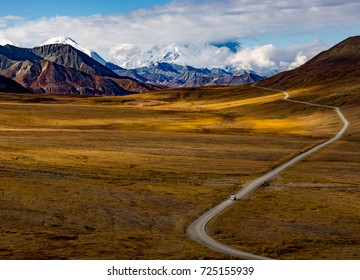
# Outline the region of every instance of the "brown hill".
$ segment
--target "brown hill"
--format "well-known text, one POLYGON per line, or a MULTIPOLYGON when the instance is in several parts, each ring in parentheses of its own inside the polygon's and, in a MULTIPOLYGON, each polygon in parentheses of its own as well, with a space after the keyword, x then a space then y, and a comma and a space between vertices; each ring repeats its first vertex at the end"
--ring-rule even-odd
POLYGON ((360 83, 360 36, 355 36, 347 39, 336 45, 328 50, 321 53, 303 65, 293 70, 280 73, 270 78, 260 82, 258 84, 262 86, 270 86, 275 88, 288 89, 297 89, 323 85, 331 85, 338 86, 340 84, 352 85, 360 83))
POLYGON ((110 77, 94 76, 70 67, 65 67, 47 60, 42 60, 33 64, 28 61, 22 61, 15 64, 11 67, 3 71, 3 74, 9 77, 14 77, 14 80, 25 87, 30 89, 34 92, 39 93, 74 94, 95 95, 122 95, 131 93, 135 91, 127 90, 120 86, 110 77))

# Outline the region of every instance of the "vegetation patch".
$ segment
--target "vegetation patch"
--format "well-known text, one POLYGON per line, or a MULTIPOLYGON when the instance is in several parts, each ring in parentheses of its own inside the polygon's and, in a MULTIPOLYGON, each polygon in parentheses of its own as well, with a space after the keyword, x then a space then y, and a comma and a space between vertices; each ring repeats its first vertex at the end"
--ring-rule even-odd
MULTIPOLYGON (((289 104, 283 100, 281 95, 244 86, 229 88, 179 89, 154 92, 128 97, 97 97, 22 95, 0 94, 0 221, 0 258, 7 259, 215 259, 228 258, 188 239, 185 234, 185 227, 201 213, 241 188, 243 184, 333 134, 338 128, 337 116, 329 110, 319 111, 300 104, 289 104), (27 101, 36 98, 51 98, 51 100, 37 99, 40 103, 27 101)), ((300 245, 280 244, 274 248, 269 245, 272 239, 265 234, 259 250, 269 255, 294 254, 300 245)), ((233 225, 242 209, 233 217, 220 223, 226 227, 215 230, 227 241, 237 240, 247 248, 253 243, 225 226, 228 222, 233 225)), ((255 208, 270 215, 274 206, 264 207, 261 201, 255 208)), ((262 219, 252 219, 258 225, 264 224, 262 219)), ((266 200, 276 203, 272 193, 266 200)), ((249 232, 255 233, 258 229, 249 227, 249 232)), ((334 160, 341 155, 333 153, 334 160)), ((335 175, 330 180, 338 180, 335 175)), ((311 162, 306 163, 313 169, 311 162)))

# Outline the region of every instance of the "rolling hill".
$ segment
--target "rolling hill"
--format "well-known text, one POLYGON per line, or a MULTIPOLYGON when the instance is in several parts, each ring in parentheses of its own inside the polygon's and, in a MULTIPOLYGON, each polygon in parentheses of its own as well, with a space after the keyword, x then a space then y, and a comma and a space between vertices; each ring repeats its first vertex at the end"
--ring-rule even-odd
POLYGON ((295 89, 312 87, 317 86, 329 86, 330 84, 335 87, 341 86, 358 85, 360 81, 360 36, 354 36, 343 41, 326 51, 319 54, 303 65, 293 70, 280 73, 259 83, 262 86, 270 86, 275 88, 290 89, 295 89))
MULTIPOLYGON (((262 188, 251 197, 223 214, 209 226, 209 231, 216 240, 249 252, 280 259, 359 259, 360 254, 359 221, 360 162, 360 36, 354 36, 341 42, 328 50, 321 53, 300 67, 290 71, 284 72, 257 83, 257 85, 278 90, 285 90, 290 94, 290 99, 338 107, 350 124, 342 138, 312 155, 265 183, 262 188)), ((313 132, 314 141, 320 134, 321 127, 338 128, 330 134, 329 138, 342 128, 342 122, 332 107, 317 107, 315 115, 305 117, 304 124, 313 124, 317 121, 316 128, 313 132)), ((316 107, 306 103, 288 103, 288 111, 297 108, 297 113, 316 107)), ((283 108, 283 118, 289 117, 289 112, 283 108)), ((274 103, 273 111, 280 112, 274 103)), ((264 93, 269 91, 263 89, 264 93)))
MULTIPOLYGON (((206 210, 228 198, 245 184, 302 152, 332 137, 342 124, 333 109, 286 101, 281 93, 249 86, 229 87, 167 88, 166 89, 128 96, 80 98, 76 96, 53 96, 43 99, 41 94, 27 95, 2 94, 0 100, 1 113, 0 146, 1 185, 0 190, 1 202, 0 259, 133 259, 217 259, 230 258, 191 241, 184 233, 188 224, 206 210)), ((287 90, 293 99, 339 106, 351 123, 343 138, 266 182, 257 193, 222 213, 217 220, 208 225, 208 231, 216 240, 252 253, 279 259, 359 259, 360 253, 360 196, 359 162, 360 152, 359 78, 354 74, 357 70, 356 42, 351 39, 342 46, 321 54, 307 65, 257 84, 287 90), (313 76, 306 73, 312 69, 313 76)), ((44 78, 69 69, 67 62, 54 57, 44 60, 45 50, 35 53, 24 50, 3 63, 9 65, 21 55, 28 57, 22 63, 35 68, 34 73, 47 69, 44 78)), ((91 68, 78 60, 76 67, 82 67, 83 71, 76 70, 90 79, 101 73, 101 68, 91 68)), ((55 79, 66 79, 70 73, 55 79)))

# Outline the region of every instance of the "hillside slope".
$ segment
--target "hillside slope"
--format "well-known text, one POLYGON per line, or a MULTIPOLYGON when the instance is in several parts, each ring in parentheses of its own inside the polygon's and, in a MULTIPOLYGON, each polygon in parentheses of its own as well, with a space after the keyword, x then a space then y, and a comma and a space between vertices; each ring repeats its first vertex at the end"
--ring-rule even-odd
POLYGON ((11 79, 0 75, 0 92, 4 92, 21 93, 30 93, 30 91, 19 84, 11 79))
POLYGON ((360 80, 360 36, 354 36, 356 37, 351 37, 341 42, 328 50, 321 53, 303 65, 293 70, 280 73, 257 84, 264 86, 270 86, 275 88, 290 89, 296 89, 317 86, 327 86, 330 84, 335 87, 345 85, 347 86, 359 84, 360 80))
MULTIPOLYGON (((342 138, 303 160, 264 184, 262 188, 247 200, 234 206, 208 227, 215 239, 227 244, 252 253, 279 259, 359 259, 360 253, 360 213, 359 209, 360 201, 360 159, 360 35, 347 39, 317 56, 299 68, 282 73, 258 83, 259 86, 285 90, 289 93, 291 99, 339 107, 350 124, 342 138)), ((317 117, 316 128, 313 132, 313 137, 319 136, 321 127, 337 127, 338 131, 342 126, 342 122, 336 115, 334 109, 317 107, 317 115, 307 116, 305 124, 314 124, 317 117)), ((289 110, 298 106, 298 112, 316 108, 305 103, 288 103, 289 110)), ((284 118, 289 114, 282 109, 284 118)), ((274 105, 273 110, 279 112, 274 105)), ((264 92, 274 92, 260 89, 264 92)), ((334 132, 328 137, 333 137, 334 132)))

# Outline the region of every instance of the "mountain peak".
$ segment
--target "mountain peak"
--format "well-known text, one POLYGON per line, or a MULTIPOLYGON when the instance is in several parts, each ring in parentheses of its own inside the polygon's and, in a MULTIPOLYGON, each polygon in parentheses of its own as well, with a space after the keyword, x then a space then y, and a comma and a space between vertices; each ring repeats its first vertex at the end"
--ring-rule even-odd
POLYGON ((207 49, 212 46, 205 44, 184 44, 172 43, 168 45, 164 45, 142 46, 126 44, 121 44, 112 49, 112 55, 116 63, 123 68, 132 69, 151 66, 153 64, 161 62, 185 66, 186 65, 192 65, 196 67, 200 67, 197 62, 196 58, 200 57, 202 54, 205 55, 207 49))
POLYGON ((3 46, 7 45, 11 45, 15 46, 16 44, 11 41, 7 39, 2 39, 4 40, 0 40, 0 45, 3 46))
POLYGON ((29 49, 6 45, 7 46, 0 46, 0 55, 1 59, 0 68, 0 72, 3 76, 13 79, 22 86, 28 88, 28 90, 22 89, 16 86, 15 82, 11 83, 10 79, 0 78, 0 91, 20 92, 22 91, 40 93, 73 94, 96 95, 120 95, 155 89, 156 87, 141 83, 131 78, 119 76, 108 68, 99 63, 81 51, 68 44, 51 44, 29 49))
POLYGON ((80 45, 73 39, 69 37, 65 36, 57 36, 59 37, 54 37, 49 39, 42 44, 42 46, 47 45, 58 44, 62 44, 69 45, 75 48, 84 53, 90 57, 94 59, 100 63, 104 65, 106 64, 106 61, 98 54, 94 51, 88 49, 80 45))
POLYGON ((43 45, 60 44, 77 45, 79 44, 73 39, 69 37, 65 36, 57 36, 59 37, 54 37, 49 39, 42 44, 43 45))

